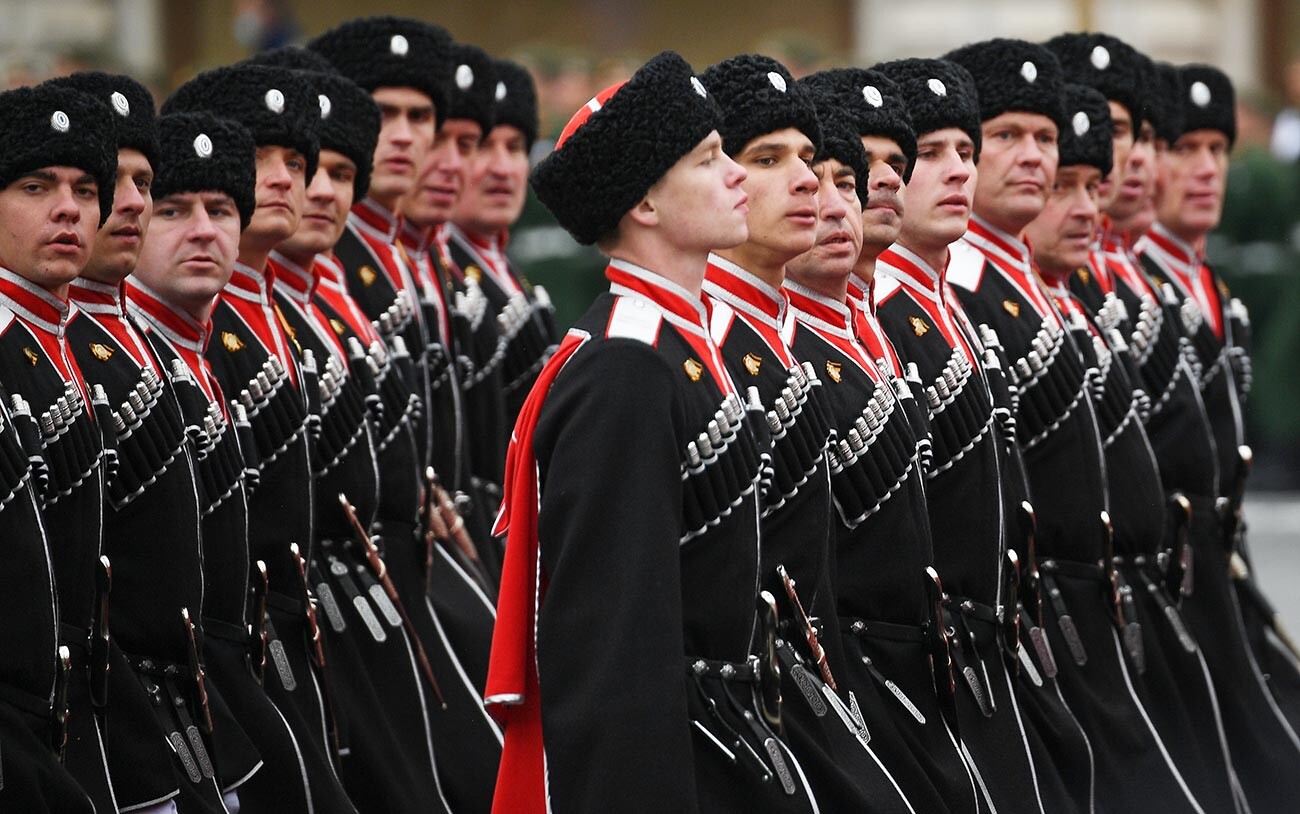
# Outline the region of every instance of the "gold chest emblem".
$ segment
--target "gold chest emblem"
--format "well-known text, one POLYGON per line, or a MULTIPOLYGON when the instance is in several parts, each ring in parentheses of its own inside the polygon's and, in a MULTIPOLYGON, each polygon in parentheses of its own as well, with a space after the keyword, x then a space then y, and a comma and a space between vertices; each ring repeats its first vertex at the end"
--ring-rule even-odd
POLYGON ((24 347, 22 352, 32 366, 35 366, 38 362, 40 357, 34 350, 29 347, 24 347))
POLYGON ((106 361, 114 354, 114 349, 102 343, 90 343, 89 346, 90 351, 95 358, 101 362, 106 361))
POLYGON ((358 272, 358 275, 364 285, 368 287, 373 284, 377 276, 376 270, 367 265, 362 267, 358 272))
POLYGON ((1017 302, 1008 299, 1003 301, 1002 305, 1005 311, 1013 317, 1019 317, 1021 309, 1019 304, 1017 302))
POLYGON ((340 336, 344 334, 346 329, 344 325, 338 320, 330 317, 329 323, 336 334, 340 335, 340 336))
POLYGON ((223 331, 221 337, 222 344, 228 352, 234 352, 243 349, 245 346, 244 342, 236 335, 228 331, 223 331))
POLYGON ((908 317, 908 321, 911 326, 914 333, 917 337, 923 336, 930 331, 930 326, 920 317, 916 316, 908 317))
POLYGON ((833 382, 838 383, 842 381, 842 364, 840 363, 828 360, 826 363, 826 369, 829 376, 833 382))
POLYGON ((1086 285, 1090 284, 1090 271, 1086 268, 1081 268, 1077 270, 1077 274, 1081 281, 1086 285))
POLYGON ((477 282, 481 279, 482 273, 481 269, 476 265, 471 264, 466 267, 464 271, 465 276, 477 282))
POLYGON ((743 363, 747 371, 753 376, 758 376, 762 362, 762 358, 752 353, 748 353, 743 359, 743 363))
POLYGON ((697 382, 700 380, 704 369, 701 363, 694 359, 688 358, 683 363, 683 369, 692 382, 697 382))

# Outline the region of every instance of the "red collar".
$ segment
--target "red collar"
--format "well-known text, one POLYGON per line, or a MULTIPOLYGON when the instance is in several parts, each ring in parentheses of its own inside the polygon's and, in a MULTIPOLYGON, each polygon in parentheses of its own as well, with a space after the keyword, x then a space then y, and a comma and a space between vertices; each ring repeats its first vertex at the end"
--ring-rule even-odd
POLYGON ((992 226, 973 214, 967 231, 962 240, 976 249, 1013 284, 1035 308, 1043 318, 1055 317, 1055 310, 1037 282, 1038 273, 1032 262, 1032 248, 1028 241, 1020 240, 992 226))
POLYGON ((10 309, 29 326, 59 339, 63 337, 73 310, 68 301, 64 300, 6 268, 0 267, 0 304, 10 309))
POLYGON ((353 205, 348 220, 363 233, 370 235, 381 242, 390 244, 394 241, 402 223, 402 218, 382 206, 372 198, 368 197, 353 205))
POLYGON ((84 312, 94 314, 110 314, 120 317, 124 315, 124 305, 122 295, 123 285, 112 286, 78 277, 69 284, 69 299, 77 304, 78 309, 84 312))
POLYGON ((161 334, 176 346, 201 354, 205 352, 211 335, 211 323, 201 324, 188 314, 167 304, 153 291, 133 277, 129 277, 126 282, 126 306, 132 314, 161 334))
POLYGON ((951 257, 950 252, 945 261, 945 267, 938 271, 931 267, 915 253, 896 243, 878 257, 876 270, 877 274, 883 273, 897 280, 904 287, 923 296, 933 302, 942 302, 945 298, 947 260, 951 257))
POLYGON ((766 325, 779 329, 784 319, 787 302, 781 290, 773 287, 739 266, 715 254, 710 254, 706 267, 704 288, 709 295, 725 303, 734 309, 766 325))
POLYGON ((314 262, 311 269, 305 269, 295 264, 278 252, 273 251, 268 262, 268 274, 274 281, 274 288, 300 304, 310 303, 320 281, 318 267, 314 262))

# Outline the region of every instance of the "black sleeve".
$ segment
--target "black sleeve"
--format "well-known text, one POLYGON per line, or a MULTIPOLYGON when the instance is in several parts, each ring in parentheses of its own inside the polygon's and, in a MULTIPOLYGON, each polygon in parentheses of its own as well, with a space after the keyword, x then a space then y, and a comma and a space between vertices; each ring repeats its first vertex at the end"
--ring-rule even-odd
POLYGON ((680 455, 674 424, 679 421, 670 369, 655 350, 632 340, 608 340, 577 354, 557 379, 540 418, 535 445, 542 481, 539 528, 545 595, 539 612, 538 660, 550 796, 554 812, 639 811, 693 812, 697 806, 686 695, 679 541, 681 520, 680 455))

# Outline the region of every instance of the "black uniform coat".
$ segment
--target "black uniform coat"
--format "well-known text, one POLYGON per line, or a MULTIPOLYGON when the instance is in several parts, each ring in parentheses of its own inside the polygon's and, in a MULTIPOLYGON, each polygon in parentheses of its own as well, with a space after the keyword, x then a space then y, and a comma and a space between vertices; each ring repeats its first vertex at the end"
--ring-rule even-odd
MULTIPOLYGON (((873 734, 872 746, 918 810, 979 811, 978 791, 941 709, 925 631, 931 624, 925 569, 933 563, 921 459, 930 444, 923 425, 913 422, 919 408, 894 364, 897 357, 861 301, 837 302, 787 280, 784 287, 789 302, 786 331, 794 354, 812 364, 824 381, 825 407, 833 428, 830 468, 834 500, 835 594, 845 657, 844 687, 873 702, 863 708, 873 734), (850 433, 862 441, 857 450, 850 433)), ((945 690, 950 679, 945 656, 941 661, 945 690)))
MULTIPOLYGON (((211 324, 201 325, 188 315, 170 308, 150 290, 132 278, 127 283, 129 312, 151 343, 180 401, 188 432, 195 441, 203 535, 204 596, 203 601, 203 645, 209 695, 212 708, 217 770, 225 791, 235 786, 243 813, 307 810, 312 794, 304 759, 324 761, 323 751, 300 748, 293 731, 267 695, 254 671, 261 669, 262 645, 249 634, 249 620, 261 611, 249 611, 250 568, 246 493, 248 472, 256 473, 252 449, 246 462, 240 439, 241 428, 234 423, 230 406, 204 355, 211 333, 211 324), (247 740, 253 743, 260 763, 252 775, 233 778, 247 740)), ((323 763, 316 766, 316 773, 329 772, 323 763)))
POLYGON ((847 674, 832 583, 831 496, 826 447, 831 426, 823 404, 825 385, 803 368, 781 336, 786 308, 784 293, 715 254, 709 258, 704 289, 711 305, 710 330, 733 381, 746 389, 768 415, 772 482, 763 489, 760 527, 761 557, 760 586, 778 600, 785 646, 783 679, 784 727, 820 798, 848 809, 864 807, 870 799, 882 811, 902 808, 896 781, 881 764, 879 753, 843 721, 834 708, 846 703, 879 707, 878 698, 839 695, 824 686, 823 675, 805 642, 798 607, 789 596, 777 569, 783 567, 795 584, 799 602, 810 617, 816 618, 831 678, 847 674))
POLYGON ((798 763, 763 724, 748 656, 756 625, 755 593, 758 583, 757 455, 746 411, 705 328, 707 317, 700 299, 649 271, 614 260, 608 271, 614 290, 600 297, 565 340, 521 415, 506 496, 510 537, 498 626, 487 690, 489 703, 505 704, 506 742, 494 811, 528 812, 649 811, 695 812, 806 811, 814 809, 798 763), (723 444, 701 451, 698 442, 713 421, 724 428, 723 444))
POLYGON ((205 354, 218 382, 233 404, 237 420, 241 411, 247 413, 249 444, 244 451, 257 480, 248 500, 249 557, 265 562, 270 576, 266 615, 270 649, 264 688, 292 729, 310 777, 313 804, 317 811, 349 811, 353 809, 335 775, 334 713, 329 704, 328 670, 313 645, 313 613, 308 601, 307 582, 291 549, 296 543, 303 564, 311 562, 314 518, 307 393, 289 338, 274 313, 269 283, 262 274, 239 265, 212 313, 212 337, 205 354))
POLYGON ((363 812, 425 811, 441 795, 422 678, 400 616, 376 579, 364 549, 336 497, 346 495, 364 529, 370 529, 378 500, 378 472, 367 400, 379 396, 360 367, 369 365, 363 352, 353 364, 334 328, 313 302, 318 279, 313 270, 302 269, 274 252, 266 270, 273 279, 275 304, 301 359, 310 354, 311 364, 302 366, 309 385, 314 371, 319 400, 311 404, 314 422, 312 461, 318 499, 315 505, 313 553, 309 574, 324 617, 322 629, 330 642, 332 697, 346 745, 339 772, 354 803, 363 812))
POLYGON ((11 397, 22 397, 31 419, 20 418, 18 427, 26 427, 24 447, 37 472, 58 600, 59 644, 70 647, 72 663, 68 692, 69 726, 65 765, 100 810, 112 810, 114 795, 119 806, 154 803, 177 795, 169 750, 161 740, 150 703, 116 644, 96 648, 92 665, 89 635, 98 602, 97 574, 101 543, 106 458, 98 423, 89 396, 66 341, 66 328, 72 312, 68 304, 6 269, 0 269, 0 379, 11 397), (139 771, 110 785, 107 754, 103 745, 105 700, 112 694, 119 711, 124 743, 130 743, 139 771))
POLYGON ((904 363, 916 366, 918 401, 923 399, 933 453, 926 475, 927 498, 936 567, 946 593, 944 623, 953 633, 947 638, 957 684, 954 697, 960 738, 968 751, 976 777, 999 811, 1039 811, 1033 759, 1015 698, 1016 688, 1002 658, 1001 627, 994 609, 1002 603, 1005 549, 1004 514, 1004 468, 989 376, 974 333, 941 271, 931 268, 913 252, 897 244, 879 256, 872 294, 879 322, 904 363))
POLYGON ((90 800, 60 762, 56 750, 61 733, 56 718, 63 711, 54 709, 50 699, 56 696, 56 651, 59 640, 51 556, 36 491, 39 487, 15 420, 10 397, 0 386, 0 510, 0 527, 4 527, 6 542, 0 572, 0 649, 9 655, 0 667, 0 767, 6 782, 0 790, 0 809, 39 812, 67 811, 82 814, 93 810, 90 800))
MULTIPOLYGON (((1183 490, 1192 507, 1189 538, 1193 554, 1192 592, 1183 598, 1182 610, 1210 668, 1235 768, 1252 808, 1278 807, 1295 798, 1294 772, 1281 766, 1293 766, 1300 747, 1300 738, 1274 699, 1249 640, 1242 611, 1229 574, 1229 559, 1237 540, 1228 538, 1216 497, 1237 488, 1236 448, 1242 441, 1239 383, 1233 376, 1241 370, 1231 363, 1233 320, 1225 307, 1213 274, 1200 261, 1196 253, 1157 223, 1137 247, 1145 270, 1166 295, 1168 318, 1181 322, 1187 359, 1199 387, 1218 463, 1213 492, 1183 490), (1209 300, 1209 312, 1199 303, 1195 291, 1209 300)), ((1157 446, 1158 457, 1165 451, 1157 446)))

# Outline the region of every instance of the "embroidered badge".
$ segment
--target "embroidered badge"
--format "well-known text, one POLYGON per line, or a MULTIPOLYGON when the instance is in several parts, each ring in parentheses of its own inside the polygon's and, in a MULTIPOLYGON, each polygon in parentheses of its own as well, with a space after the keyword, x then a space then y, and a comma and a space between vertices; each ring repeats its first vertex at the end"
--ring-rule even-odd
POLYGON ((358 275, 365 286, 371 286, 374 282, 377 275, 374 269, 367 265, 366 266, 362 266, 358 273, 358 275))
POLYGON ((343 323, 336 319, 330 317, 329 322, 333 330, 339 335, 343 335, 346 329, 343 323))
POLYGON ((762 360, 762 358, 750 352, 743 358, 743 362, 746 369, 752 376, 758 376, 762 360))
POLYGON ((465 268, 464 273, 466 277, 477 282, 482 278, 482 270, 476 265, 471 264, 465 268))
POLYGON ((100 361, 107 361, 114 353, 114 349, 104 344, 91 342, 89 346, 90 351, 95 358, 100 361))
POLYGON ((223 331, 221 338, 222 344, 228 351, 233 352, 243 349, 245 346, 244 342, 236 335, 228 331, 223 331))
POLYGON ((1007 313, 1014 317, 1019 317, 1020 313, 1020 305, 1014 301, 1008 299, 1002 302, 1002 306, 1007 313))
POLYGON ((691 358, 687 358, 683 363, 683 367, 688 377, 694 382, 699 381, 702 375, 704 369, 701 363, 691 358))
POLYGON ((29 347, 24 347, 22 352, 32 366, 35 366, 38 362, 40 357, 34 350, 29 347))
POLYGON ((914 316, 907 319, 914 333, 918 337, 923 336, 930 331, 930 326, 920 317, 914 316))
POLYGON ((1087 286, 1090 282, 1090 271, 1086 268, 1081 268, 1077 270, 1077 274, 1080 280, 1087 286))
POLYGON ((840 363, 828 360, 826 363, 826 369, 829 376, 833 382, 838 383, 842 381, 842 364, 840 363))

